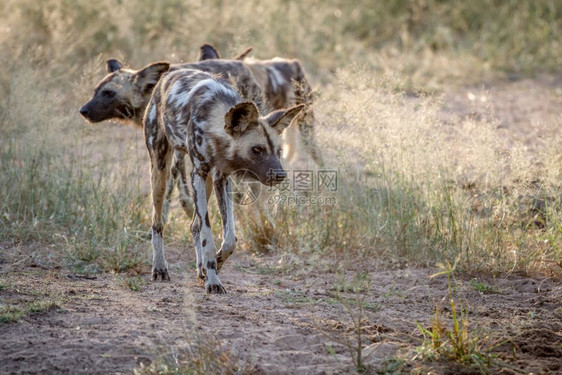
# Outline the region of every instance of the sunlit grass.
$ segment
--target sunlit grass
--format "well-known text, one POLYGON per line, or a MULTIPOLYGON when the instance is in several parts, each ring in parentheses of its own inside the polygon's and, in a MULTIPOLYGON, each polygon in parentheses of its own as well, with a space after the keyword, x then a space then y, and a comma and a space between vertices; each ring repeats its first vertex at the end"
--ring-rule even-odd
MULTIPOLYGON (((273 210, 261 210, 257 215, 243 209, 237 210, 245 247, 253 251, 282 250, 305 256, 309 254, 357 254, 396 259, 413 264, 433 264, 438 260, 460 258, 459 267, 499 271, 518 269, 559 273, 562 223, 560 137, 548 140, 540 155, 532 155, 519 145, 505 147, 493 121, 459 118, 455 127, 439 120, 440 100, 432 94, 434 85, 506 72, 543 72, 560 65, 560 7, 553 1, 505 3, 484 0, 476 3, 406 2, 396 0, 371 6, 359 1, 312 7, 307 3, 248 3, 243 6, 222 4, 191 4, 170 0, 157 5, 101 2, 97 4, 49 0, 41 3, 26 1, 2 3, 0 11, 7 15, 0 39, 4 46, 1 53, 0 99, 2 227, 0 237, 9 241, 43 241, 62 245, 71 267, 84 272, 136 270, 146 266, 150 256, 144 233, 149 226, 150 204, 147 160, 140 131, 124 133, 106 124, 86 126, 76 113, 101 75, 104 57, 118 56, 138 67, 153 59, 188 60, 195 58, 198 44, 213 42, 227 56, 252 43, 257 57, 284 55, 302 58, 316 84, 317 137, 332 170, 338 172, 338 187, 330 204, 282 204, 273 210), (251 12, 256 23, 240 22, 251 12), (208 20, 221 13, 220 25, 208 20)), ((167 229, 168 244, 185 231, 187 218, 175 214, 167 229)))
MULTIPOLYGON (((560 229, 562 202, 558 192, 560 161, 549 152, 539 155, 531 153, 524 145, 515 144, 509 149, 504 146, 495 122, 459 118, 456 128, 446 124, 439 118, 440 99, 432 97, 411 97, 389 89, 389 81, 364 80, 369 72, 341 70, 339 78, 326 91, 316 109, 322 116, 318 137, 330 159, 330 165, 338 174, 337 191, 331 193, 337 204, 310 204, 310 196, 321 197, 327 193, 318 191, 297 194, 293 191, 279 193, 292 197, 303 197, 305 204, 277 204, 276 208, 254 214, 248 209, 241 209, 239 215, 245 241, 256 251, 266 251, 272 248, 304 254, 357 254, 414 264, 433 265, 438 261, 459 259, 459 268, 499 272, 516 269, 558 274, 562 241, 560 229)), ((562 140, 554 137, 551 144, 559 144, 562 140)))
MULTIPOLYGON (((147 239, 151 213, 148 159, 141 130, 117 124, 86 124, 77 112, 103 74, 105 58, 117 57, 136 69, 155 60, 194 61, 201 43, 213 43, 225 57, 233 56, 252 44, 257 58, 279 56, 300 58, 306 68, 315 92, 316 134, 329 170, 338 173, 336 191, 286 192, 286 198, 303 199, 305 203, 261 201, 262 207, 236 207, 238 245, 242 252, 283 254, 283 263, 257 271, 277 278, 327 257, 370 265, 431 266, 456 262, 456 271, 477 271, 494 274, 515 271, 560 276, 562 261, 562 135, 545 138, 538 153, 517 142, 507 147, 494 120, 465 117, 443 121, 440 116, 445 104, 438 95, 451 85, 473 84, 485 80, 558 73, 562 62, 562 2, 553 0, 479 1, 363 1, 239 2, 135 1, 7 0, 0 3, 0 242, 54 244, 50 248, 64 255, 65 265, 78 275, 114 271, 125 289, 142 293, 150 265, 150 243, 147 239)), ((422 358, 443 358, 487 370, 493 364, 485 338, 469 326, 468 309, 448 288, 452 329, 439 305, 430 330, 419 326, 424 339, 418 351, 422 358)), ((218 340, 188 333, 183 348, 165 344, 152 363, 138 366, 134 373, 244 373, 244 366, 218 340)), ((320 303, 341 305, 353 323, 354 338, 343 338, 358 371, 363 369, 362 313, 377 311, 381 306, 364 304, 362 290, 346 290, 350 285, 341 285, 342 297, 315 300, 297 292, 275 292, 282 302, 294 308, 320 303), (342 296, 353 291, 356 298, 342 296)), ((15 323, 30 314, 61 310, 62 301, 51 297, 26 304, 0 306, 0 323, 15 323)), ((166 247, 191 247, 190 219, 174 207, 165 230, 166 247)), ((406 359, 389 358, 384 371, 405 371, 406 359)), ((476 279, 470 286, 480 293, 501 293, 476 279)), ((214 201, 210 215, 216 234, 221 226, 214 201)), ((562 127, 560 115, 550 127, 562 127)), ((2 282, 0 292, 11 288, 2 282)), ((291 173, 301 167, 289 165, 291 173)))

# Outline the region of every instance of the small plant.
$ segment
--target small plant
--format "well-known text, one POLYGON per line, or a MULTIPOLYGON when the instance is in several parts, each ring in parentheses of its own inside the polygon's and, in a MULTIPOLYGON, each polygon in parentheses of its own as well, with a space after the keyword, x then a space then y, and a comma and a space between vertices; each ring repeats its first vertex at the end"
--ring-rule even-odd
POLYGON ((283 291, 278 292, 279 295, 282 301, 287 304, 293 306, 291 307, 296 307, 301 305, 310 304, 317 302, 311 298, 300 292, 287 289, 283 291))
POLYGON ((22 305, 8 305, 0 306, 0 322, 5 324, 19 321, 19 319, 25 315, 32 314, 39 314, 50 311, 61 309, 61 300, 57 297, 49 297, 46 299, 41 299, 22 305))
POLYGON ((444 264, 441 263, 437 266, 443 270, 429 277, 433 277, 447 275, 448 291, 448 297, 452 322, 452 329, 449 328, 447 324, 443 322, 446 318, 442 316, 442 309, 438 306, 435 307, 435 314, 432 320, 431 328, 427 329, 417 323, 418 328, 422 334, 424 339, 420 347, 417 348, 417 354, 414 359, 419 357, 431 360, 449 360, 466 365, 473 365, 483 372, 487 372, 492 363, 493 356, 489 352, 482 343, 483 339, 474 332, 469 330, 468 314, 466 305, 464 308, 455 301, 453 294, 454 289, 453 282, 456 282, 454 275, 456 264, 451 265, 448 261, 444 264))
POLYGON ((410 373, 406 371, 408 367, 408 363, 407 359, 398 357, 391 357, 384 360, 382 367, 377 373, 383 375, 388 375, 403 374, 410 373))
POLYGON ((131 290, 136 292, 141 290, 141 289, 146 283, 146 282, 142 277, 138 276, 133 276, 135 277, 125 277, 123 281, 126 286, 131 290))
MULTIPOLYGON (((370 276, 367 272, 362 272, 357 275, 351 281, 347 281, 343 272, 338 283, 334 286, 335 292, 335 300, 341 306, 345 312, 347 317, 351 320, 351 335, 332 332, 328 332, 318 324, 316 326, 318 330, 330 340, 338 343, 344 346, 349 352, 356 371, 360 373, 365 372, 368 368, 365 363, 364 345, 365 310, 373 308, 361 293, 368 291, 370 288, 370 276), (340 295, 340 292, 349 293, 353 294, 352 298, 345 298, 340 295)), ((332 352, 333 348, 327 346, 328 351, 332 352)))
POLYGON ((20 309, 16 307, 9 306, 3 307, 5 306, 1 307, 0 308, 0 323, 5 324, 16 322, 23 316, 24 312, 20 309))
POLYGON ((368 291, 371 284, 370 275, 366 272, 360 272, 350 281, 346 280, 343 274, 338 282, 335 286, 334 289, 339 292, 351 292, 356 294, 368 291))
POLYGON ((29 304, 27 307, 26 311, 32 314, 36 314, 48 311, 60 309, 62 307, 61 306, 60 302, 54 299, 46 299, 48 300, 43 300, 35 301, 29 304))
POLYGON ((131 271, 142 273, 143 268, 148 264, 147 261, 148 259, 144 251, 144 246, 131 246, 130 241, 130 237, 124 232, 122 238, 119 240, 119 244, 110 250, 107 250, 104 255, 104 259, 102 263, 105 267, 107 269, 117 272, 131 271))
POLYGON ((404 299, 407 297, 398 289, 393 285, 392 285, 386 293, 384 293, 382 297, 386 299, 389 298, 394 295, 398 297, 403 300, 404 299))
POLYGON ((477 291, 483 294, 497 294, 501 292, 499 291, 492 286, 484 283, 480 281, 477 279, 472 279, 470 282, 471 287, 477 291))

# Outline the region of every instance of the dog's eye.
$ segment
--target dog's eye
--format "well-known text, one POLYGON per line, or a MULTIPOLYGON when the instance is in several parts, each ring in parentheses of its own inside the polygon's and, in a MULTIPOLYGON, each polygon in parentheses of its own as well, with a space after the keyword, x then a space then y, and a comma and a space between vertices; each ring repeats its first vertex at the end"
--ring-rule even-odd
POLYGON ((115 96, 115 92, 109 90, 106 90, 102 91, 102 97, 107 98, 113 98, 115 96))
POLYGON ((264 147, 260 146, 255 146, 253 147, 252 148, 252 152, 257 155, 260 155, 265 152, 265 151, 264 147))

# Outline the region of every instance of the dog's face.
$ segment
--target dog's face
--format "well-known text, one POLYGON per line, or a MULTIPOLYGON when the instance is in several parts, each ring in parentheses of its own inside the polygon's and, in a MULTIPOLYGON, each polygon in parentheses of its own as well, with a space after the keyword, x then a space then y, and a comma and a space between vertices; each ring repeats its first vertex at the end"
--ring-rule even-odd
POLYGON ((107 61, 107 70, 109 74, 96 86, 93 97, 80 109, 80 113, 88 120, 95 123, 111 119, 121 119, 134 121, 137 125, 141 126, 142 117, 149 100, 154 87, 162 74, 169 70, 170 63, 164 62, 159 62, 151 64, 142 69, 137 71, 124 68, 122 64, 117 60, 112 59, 107 61))
POLYGON ((287 109, 277 110, 264 117, 259 117, 258 110, 252 102, 242 102, 231 108, 225 115, 225 130, 233 139, 226 152, 225 159, 228 164, 227 171, 251 171, 263 185, 276 185, 283 181, 287 174, 280 161, 282 151, 280 135, 285 130, 304 107, 304 105, 300 105, 287 109))

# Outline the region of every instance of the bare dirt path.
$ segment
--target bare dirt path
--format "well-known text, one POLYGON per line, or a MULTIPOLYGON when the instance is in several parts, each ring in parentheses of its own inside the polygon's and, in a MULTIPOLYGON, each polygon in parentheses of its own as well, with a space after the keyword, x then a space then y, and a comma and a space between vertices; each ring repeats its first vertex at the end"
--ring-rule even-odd
POLYGON ((495 81, 479 85, 455 89, 444 92, 442 118, 454 121, 456 116, 465 117, 472 117, 489 121, 497 121, 497 126, 500 130, 507 147, 512 146, 514 142, 522 143, 534 152, 540 152, 546 140, 550 139, 554 134, 559 134, 560 128, 555 124, 560 124, 562 113, 562 76, 542 76, 532 79, 528 78, 509 81, 495 81))
MULTIPOLYGON (((451 364, 411 361, 407 364, 399 358, 413 359, 423 339, 417 324, 429 329, 436 305, 442 307, 445 321, 451 324, 446 277, 428 278, 436 269, 399 269, 376 260, 357 262, 339 259, 290 259, 282 254, 256 257, 242 251, 235 253, 220 274, 228 295, 208 296, 194 276, 192 250, 168 249, 172 281, 167 283, 149 281, 147 272, 140 277, 106 274, 88 276, 72 274, 54 248, 38 244, 1 243, 0 248, 0 305, 21 306, 25 311, 16 322, 0 322, 0 373, 69 373, 130 373, 144 364, 188 361, 195 367, 197 357, 243 373, 342 374, 353 372, 355 368, 347 342, 352 346, 359 306, 363 306, 362 343, 368 373, 417 370, 423 373, 480 373, 477 369, 451 364), (350 284, 356 286, 355 293, 349 289, 350 284)), ((562 284, 559 279, 539 278, 510 274, 494 278, 488 275, 459 275, 455 289, 458 303, 465 307, 470 328, 496 356, 491 372, 506 374, 531 373, 562 373, 562 284)), ((442 116, 496 116, 499 126, 506 129, 507 139, 521 139, 539 151, 541 138, 558 131, 550 125, 559 123, 562 96, 560 79, 538 79, 496 83, 488 87, 464 88, 446 93, 442 116)))
MULTIPOLYGON (((296 373, 300 374, 347 373, 354 369, 345 338, 353 339, 354 326, 352 322, 358 311, 356 301, 362 301, 364 307, 363 350, 370 373, 400 365, 396 356, 414 357, 422 339, 415 322, 429 329, 436 304, 447 308, 447 285, 443 278, 427 278, 436 270, 420 269, 368 269, 362 278, 370 278, 370 285, 354 293, 343 289, 337 261, 329 261, 320 267, 303 265, 291 270, 283 266, 283 258, 272 256, 256 258, 239 252, 221 275, 229 294, 222 296, 205 296, 202 286, 186 271, 193 255, 175 250, 171 252, 172 279, 170 283, 152 283, 145 276, 137 291, 130 290, 118 275, 101 274, 92 279, 73 274, 63 268, 51 267, 30 258, 13 267, 17 257, 29 253, 30 249, 18 247, 2 258, 2 301, 11 303, 35 299, 58 298, 60 307, 23 315, 19 322, 0 325, 0 373, 127 373, 162 356, 170 360, 170 352, 182 352, 194 341, 226 356, 220 363, 242 369, 242 373, 296 373), (350 314, 345 308, 346 304, 353 308, 350 314)), ((495 279, 482 277, 477 280, 489 289, 479 292, 470 276, 459 280, 459 291, 464 297, 471 329, 477 329, 490 336, 487 342, 501 345, 494 350, 502 364, 503 373, 547 373, 562 372, 562 285, 550 279, 537 279, 512 275, 495 279)), ((437 366, 438 373, 456 373, 462 369, 451 364, 437 366)), ((345 266, 347 282, 362 271, 345 266)))

